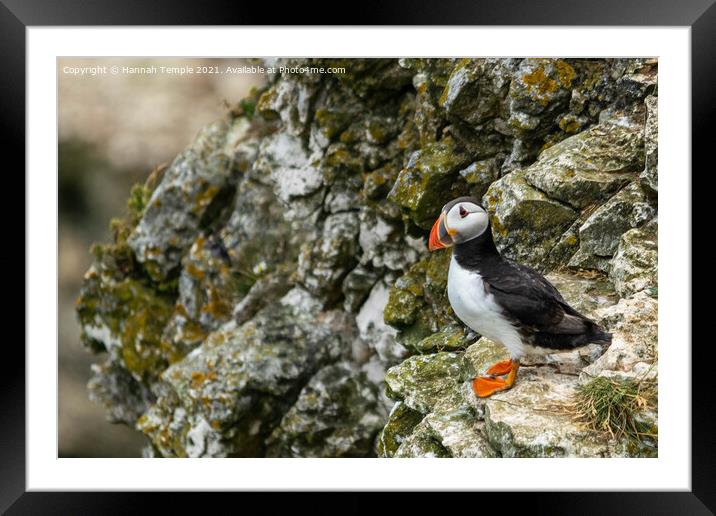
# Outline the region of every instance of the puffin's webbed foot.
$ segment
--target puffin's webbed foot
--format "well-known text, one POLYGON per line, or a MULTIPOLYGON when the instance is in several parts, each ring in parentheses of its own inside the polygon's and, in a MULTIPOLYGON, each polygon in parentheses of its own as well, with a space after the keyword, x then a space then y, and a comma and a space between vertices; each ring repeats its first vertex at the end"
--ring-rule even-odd
POLYGON ((503 379, 498 377, 488 376, 475 378, 472 383, 472 387, 475 394, 480 397, 487 397, 497 392, 503 391, 513 387, 519 367, 519 362, 510 360, 506 360, 495 364, 488 369, 487 373, 491 375, 502 375, 507 374, 507 378, 503 379))
POLYGON ((511 359, 506 359, 508 360, 501 361, 494 364, 486 371, 487 374, 493 376, 499 376, 509 374, 513 368, 513 364, 511 359))

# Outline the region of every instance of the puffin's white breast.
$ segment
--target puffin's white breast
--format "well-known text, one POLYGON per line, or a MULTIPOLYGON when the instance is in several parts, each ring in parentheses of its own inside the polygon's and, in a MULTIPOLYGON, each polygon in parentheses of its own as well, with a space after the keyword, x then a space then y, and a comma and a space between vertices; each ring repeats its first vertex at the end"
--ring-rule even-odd
POLYGON ((514 359, 519 358, 525 350, 522 340, 514 325, 504 316, 501 308, 492 294, 487 291, 482 278, 478 272, 468 270, 461 267, 453 256, 450 264, 448 278, 448 296, 452 309, 460 320, 477 333, 503 345, 509 350, 514 359))

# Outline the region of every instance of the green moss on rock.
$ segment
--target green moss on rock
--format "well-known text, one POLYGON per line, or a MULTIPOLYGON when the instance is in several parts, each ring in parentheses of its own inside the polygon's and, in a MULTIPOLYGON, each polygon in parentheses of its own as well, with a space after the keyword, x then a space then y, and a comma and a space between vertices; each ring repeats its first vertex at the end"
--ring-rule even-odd
POLYGON ((508 92, 510 81, 505 77, 509 66, 504 59, 462 59, 453 69, 439 101, 450 117, 459 119, 473 126, 477 126, 500 115, 503 110, 503 103, 508 92))
POLYGON ((424 229, 429 229, 439 213, 441 207, 458 194, 467 192, 465 185, 455 181, 458 171, 469 163, 469 156, 457 148, 455 141, 448 137, 440 141, 426 146, 412 155, 407 165, 400 173, 388 197, 392 201, 399 205, 416 225, 424 229))
POLYGON ((169 277, 179 264, 183 255, 193 242, 203 225, 209 224, 204 214, 219 211, 212 205, 214 198, 232 197, 225 194, 219 197, 222 192, 230 191, 233 187, 233 163, 238 161, 231 151, 226 148, 228 138, 235 142, 240 133, 246 134, 251 127, 243 118, 231 121, 221 120, 206 127, 191 146, 176 158, 164 174, 162 181, 153 192, 138 223, 127 240, 137 259, 155 281, 161 281, 169 277))
POLYGON ((582 208, 595 202, 602 202, 625 185, 644 167, 644 140, 643 115, 636 114, 632 116, 618 116, 562 141, 541 153, 537 162, 525 170, 525 178, 528 183, 544 192, 553 198, 576 208, 582 208))
POLYGON ((443 329, 425 338, 415 345, 416 352, 427 353, 438 351, 457 351, 467 348, 470 342, 461 326, 448 326, 443 329))
POLYGON ((444 401, 446 397, 457 396, 456 386, 464 380, 464 369, 461 355, 451 352, 440 352, 435 354, 411 356, 402 363, 389 369, 386 373, 385 380, 391 394, 411 408, 427 415, 435 405, 444 401))
POLYGON ((325 107, 317 110, 314 116, 316 124, 328 140, 332 141, 344 131, 350 124, 352 120, 352 113, 348 111, 343 110, 332 107, 325 107))
POLYGON ((393 288, 390 292, 388 303, 384 311, 384 321, 388 324, 397 328, 411 326, 416 320, 421 303, 419 297, 406 290, 393 288))
POLYGON ((107 349, 121 360, 127 369, 140 379, 157 377, 167 365, 167 356, 162 346, 162 332, 172 312, 174 300, 158 294, 152 289, 133 279, 117 281, 102 277, 101 273, 93 269, 86 276, 77 305, 77 310, 82 328, 82 338, 86 345, 95 349, 107 349))
POLYGON ((386 412, 379 400, 378 388, 368 381, 365 375, 349 364, 341 363, 327 366, 319 371, 302 390, 295 404, 283 417, 280 424, 272 433, 267 442, 267 457, 364 457, 372 454, 375 437, 386 417, 386 412))
POLYGON ((412 265, 408 272, 399 278, 389 292, 389 299, 384 312, 384 321, 399 330, 399 340, 407 347, 418 350, 419 344, 423 339, 449 324, 455 324, 454 314, 447 298, 447 277, 451 255, 450 249, 445 251, 434 252, 412 265))
POLYGON ((500 166, 503 160, 499 158, 491 158, 474 162, 464 169, 460 171, 460 175, 470 187, 470 194, 477 198, 481 198, 486 192, 490 185, 500 177, 500 166))
POLYGON ((390 413, 388 420, 381 432, 379 436, 377 452, 378 456, 383 457, 393 457, 402 443, 410 436, 416 426, 422 419, 425 416, 419 412, 412 409, 402 402, 396 402, 390 413))
POLYGON ((409 436, 403 440, 393 456, 396 458, 414 458, 418 457, 431 458, 450 458, 451 454, 440 442, 435 436, 430 427, 424 422, 420 422, 409 436))
POLYGON ((527 182, 523 170, 508 174, 492 184, 483 198, 484 206, 490 211, 493 234, 497 247, 510 258, 532 266, 544 267, 550 251, 564 232, 578 216, 577 212, 568 206, 551 198, 527 182))
POLYGON ((366 174, 363 189, 363 196, 369 200, 377 200, 383 198, 388 194, 398 175, 399 169, 392 163, 372 171, 366 174))
POLYGON ((371 59, 361 60, 336 58, 317 60, 317 64, 322 64, 327 67, 344 68, 343 73, 334 74, 335 78, 354 92, 359 97, 373 101, 381 101, 394 95, 411 82, 412 75, 409 71, 400 66, 396 59, 371 59))

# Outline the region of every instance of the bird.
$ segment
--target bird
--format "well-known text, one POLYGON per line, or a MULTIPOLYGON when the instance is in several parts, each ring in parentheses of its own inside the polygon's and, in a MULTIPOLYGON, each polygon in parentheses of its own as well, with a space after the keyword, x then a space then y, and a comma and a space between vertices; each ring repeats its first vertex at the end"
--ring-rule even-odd
POLYGON ((496 363, 487 369, 485 376, 478 376, 472 380, 472 390, 481 399, 514 386, 522 355, 549 353, 570 350, 591 343, 599 344, 605 349, 610 345, 612 336, 593 321, 570 306, 555 287, 536 270, 503 257, 494 243, 489 214, 475 197, 459 197, 444 205, 430 232, 428 246, 430 251, 452 247, 453 251, 449 267, 447 289, 449 302, 456 316, 473 331, 504 346, 510 352, 510 358, 496 363))

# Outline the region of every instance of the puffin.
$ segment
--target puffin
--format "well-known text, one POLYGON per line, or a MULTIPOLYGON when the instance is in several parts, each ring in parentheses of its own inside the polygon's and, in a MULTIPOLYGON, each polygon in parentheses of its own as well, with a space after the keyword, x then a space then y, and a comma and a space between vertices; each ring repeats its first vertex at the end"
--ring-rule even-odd
POLYGON ((509 352, 511 358, 494 364, 486 371, 486 376, 479 376, 472 380, 472 389, 476 395, 483 398, 511 388, 516 380, 520 357, 526 354, 544 354, 570 350, 591 343, 600 344, 605 350, 611 343, 611 334, 604 331, 594 322, 570 306, 555 287, 536 270, 505 258, 498 252, 493 239, 489 215, 475 197, 459 197, 445 204, 431 230, 428 245, 430 251, 452 247, 453 251, 448 273, 447 293, 450 304, 456 316, 471 330, 504 346, 509 352))

